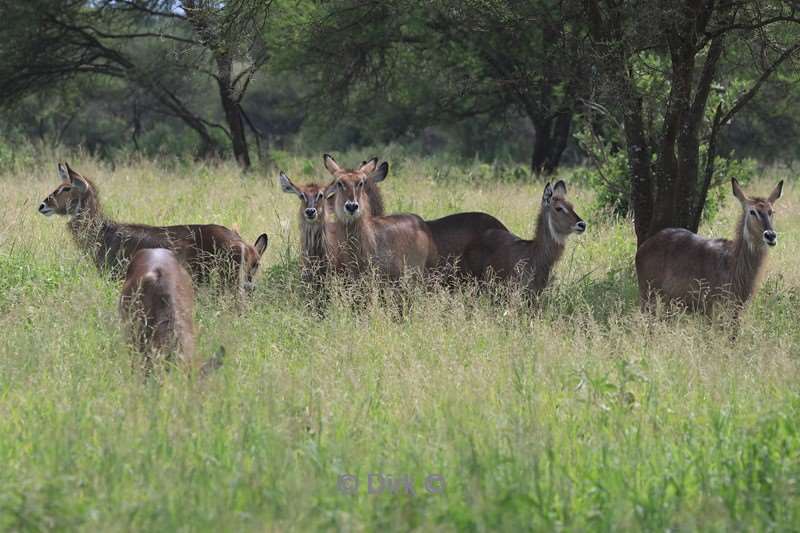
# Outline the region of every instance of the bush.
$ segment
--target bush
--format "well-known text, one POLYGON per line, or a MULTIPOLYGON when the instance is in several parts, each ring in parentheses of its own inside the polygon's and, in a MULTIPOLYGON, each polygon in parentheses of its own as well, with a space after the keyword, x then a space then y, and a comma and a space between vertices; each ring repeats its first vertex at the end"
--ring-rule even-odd
MULTIPOLYGON (((596 209, 609 212, 616 216, 624 217, 631 213, 631 182, 629 170, 627 152, 619 147, 621 143, 611 143, 601 140, 585 128, 575 134, 582 148, 589 154, 589 159, 594 162, 575 174, 577 179, 596 192, 596 209)), ((713 220, 729 192, 728 182, 734 176, 743 185, 751 181, 756 175, 757 165, 754 159, 736 159, 733 154, 729 157, 716 156, 715 160, 714 171, 703 211, 702 220, 707 221, 713 220)), ((701 145, 699 166, 702 173, 707 155, 707 148, 701 145)))

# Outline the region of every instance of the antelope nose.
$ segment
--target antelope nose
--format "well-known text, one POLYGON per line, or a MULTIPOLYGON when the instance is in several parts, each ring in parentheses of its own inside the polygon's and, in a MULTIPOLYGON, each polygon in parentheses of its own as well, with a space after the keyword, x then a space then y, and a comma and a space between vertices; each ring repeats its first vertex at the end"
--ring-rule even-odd
POLYGON ((313 219, 316 217, 317 211, 315 208, 306 208, 304 212, 306 217, 309 219, 313 219))
POLYGON ((43 212, 47 210, 47 207, 45 203, 43 202, 39 205, 38 210, 38 211, 43 213, 43 212))
POLYGON ((345 203, 345 208, 348 212, 352 214, 356 212, 357 211, 359 207, 358 203, 349 201, 345 203))
POLYGON ((582 221, 577 222, 575 226, 575 229, 577 233, 583 233, 586 229, 587 225, 586 222, 582 221))
POLYGON ((763 237, 765 241, 768 245, 773 246, 777 243, 777 235, 775 231, 771 230, 768 230, 763 232, 763 237))

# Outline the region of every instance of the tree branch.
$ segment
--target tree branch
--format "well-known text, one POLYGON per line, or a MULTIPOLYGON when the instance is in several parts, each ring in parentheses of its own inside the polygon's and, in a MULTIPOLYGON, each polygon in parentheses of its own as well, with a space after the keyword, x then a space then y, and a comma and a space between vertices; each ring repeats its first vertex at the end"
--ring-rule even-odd
POLYGON ((766 69, 762 73, 751 88, 740 97, 728 111, 724 114, 720 120, 720 126, 726 125, 733 117, 737 113, 750 101, 754 98, 766 80, 787 60, 800 50, 800 41, 788 48, 766 69))

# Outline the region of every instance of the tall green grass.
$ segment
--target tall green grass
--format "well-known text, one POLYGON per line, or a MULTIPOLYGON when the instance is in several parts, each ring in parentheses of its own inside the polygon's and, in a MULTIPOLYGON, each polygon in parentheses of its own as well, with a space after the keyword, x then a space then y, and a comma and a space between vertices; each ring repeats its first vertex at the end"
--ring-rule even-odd
MULTIPOLYGON (((404 313, 374 294, 355 299, 336 291, 323 311, 308 306, 296 281, 297 199, 279 192, 275 172, 241 175, 230 165, 165 165, 144 161, 107 168, 86 157, 71 165, 97 181, 107 213, 120 220, 150 223, 214 222, 238 226, 249 242, 265 230, 271 237, 256 292, 245 311, 226 298, 202 289, 197 294, 198 349, 208 356, 221 344, 228 350, 224 367, 207 381, 193 382, 177 371, 146 381, 130 367, 135 354, 128 348, 115 311, 120 284, 103 277, 75 249, 61 219, 38 216, 36 206, 57 184, 54 160, 4 171, 0 177, 7 200, 0 226, 0 530, 358 530, 764 530, 794 530, 800 522, 800 334, 797 327, 800 279, 800 204, 792 183, 778 207, 779 246, 771 252, 762 289, 745 315, 735 343, 721 327, 693 315, 658 321, 639 313, 633 264, 635 245, 630 222, 591 212, 592 193, 570 187, 576 210, 590 223, 587 234, 571 239, 545 304, 531 311, 512 298, 499 301, 466 287, 454 292, 410 289, 412 303, 404 313), (410 478, 415 494, 368 494, 370 472, 410 478), (341 492, 336 484, 345 473, 359 479, 356 495, 341 492), (435 474, 445 478, 445 492, 430 494, 424 478, 435 474)), ((519 235, 531 235, 543 184, 475 178, 490 171, 481 166, 451 168, 437 160, 392 159, 392 169, 383 189, 389 211, 411 210, 431 219, 455 211, 480 210, 495 214, 519 235)), ((280 164, 296 182, 323 178, 320 161, 286 154, 280 164)), ((729 236, 739 209, 731 200, 716 220, 701 229, 704 234, 729 236)), ((749 189, 767 192, 778 177, 769 172, 749 189)), ((343 164, 370 154, 336 155, 343 164)))

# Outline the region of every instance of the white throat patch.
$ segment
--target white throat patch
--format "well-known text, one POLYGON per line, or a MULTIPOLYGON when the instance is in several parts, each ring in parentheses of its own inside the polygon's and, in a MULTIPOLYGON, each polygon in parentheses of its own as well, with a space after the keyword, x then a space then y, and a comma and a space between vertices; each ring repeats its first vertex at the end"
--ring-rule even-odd
POLYGON ((559 244, 563 244, 565 240, 564 236, 557 233, 553 225, 551 216, 548 212, 547 217, 548 228, 552 238, 555 241, 559 244))
POLYGON ((745 218, 745 222, 743 225, 743 238, 749 250, 754 250, 756 243, 754 243, 749 231, 750 217, 746 211, 745 218))

